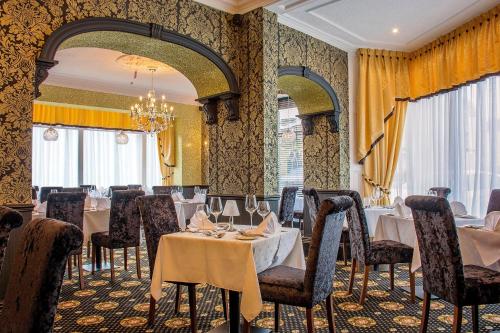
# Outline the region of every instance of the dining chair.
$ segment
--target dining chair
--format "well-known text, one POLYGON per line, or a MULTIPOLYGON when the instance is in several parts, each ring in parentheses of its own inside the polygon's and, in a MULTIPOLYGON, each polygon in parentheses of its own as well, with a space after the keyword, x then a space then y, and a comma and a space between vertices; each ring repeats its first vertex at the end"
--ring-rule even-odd
POLYGON ((173 186, 152 186, 153 194, 157 195, 162 194, 171 194, 173 186))
POLYGON ((64 274, 66 263, 70 254, 82 247, 83 233, 79 228, 71 224, 56 220, 44 218, 32 220, 20 231, 19 244, 16 250, 17 264, 11 267, 9 282, 4 299, 3 308, 0 317, 1 326, 0 331, 5 332, 26 332, 51 333, 64 274))
MULTIPOLYGON (((49 193, 47 201, 46 217, 49 218, 58 220, 75 225, 81 230, 83 231, 83 225, 84 207, 86 194, 82 192, 61 192, 59 193, 49 193)), ((84 289, 83 263, 82 252, 82 247, 81 247, 71 252, 68 258, 67 267, 68 278, 72 280, 72 257, 76 259, 78 268, 80 289, 84 289)))
POLYGON ((127 259, 128 255, 127 250, 130 247, 135 247, 137 277, 141 280, 140 259, 140 214, 135 199, 140 196, 145 195, 144 191, 138 190, 119 190, 114 193, 111 199, 111 203, 109 225, 109 231, 94 233, 91 236, 92 250, 92 273, 94 273, 96 261, 96 254, 101 248, 110 250, 110 255, 111 282, 115 277, 114 262, 114 250, 119 249, 124 249, 124 269, 127 270, 127 259))
POLYGON ((128 188, 127 186, 113 185, 115 186, 110 186, 109 189, 108 196, 111 197, 113 196, 114 191, 121 191, 128 190, 128 188))
POLYGON ((131 184, 127 185, 127 188, 130 190, 138 190, 142 189, 142 185, 140 184, 131 184))
MULTIPOLYGON (((174 202, 170 195, 161 194, 159 195, 152 195, 137 197, 136 200, 142 218, 143 224, 150 270, 150 278, 152 278, 158 245, 162 235, 178 232, 180 231, 174 202)), ((178 313, 180 306, 180 289, 181 285, 188 287, 188 294, 191 322, 191 332, 197 332, 196 297, 195 283, 171 282, 176 284, 175 312, 178 313)), ((156 300, 150 295, 149 321, 149 325, 154 325, 156 300)), ((224 315, 227 319, 227 300, 225 290, 221 289, 224 315)))
POLYGON ((490 195, 487 211, 487 214, 493 211, 500 211, 500 189, 493 189, 490 195))
POLYGON ((348 289, 348 293, 352 294, 354 279, 358 264, 364 267, 363 283, 359 302, 362 306, 365 302, 367 291, 370 270, 370 266, 384 264, 389 265, 390 289, 394 290, 394 265, 400 263, 408 264, 410 285, 410 292, 411 302, 415 303, 415 275, 411 270, 411 265, 413 253, 413 248, 402 243, 390 240, 370 241, 366 218, 361 197, 357 191, 345 190, 332 191, 336 195, 342 196, 346 195, 351 197, 354 203, 347 213, 347 219, 349 226, 351 249, 351 270, 348 289))
POLYGON ((438 197, 442 197, 446 199, 448 198, 449 194, 451 194, 451 189, 447 187, 432 187, 428 190, 436 192, 438 197))
POLYGON ((422 267, 424 295, 420 333, 426 333, 428 325, 431 295, 435 295, 444 300, 454 305, 454 314, 452 332, 459 333, 462 325, 462 312, 464 306, 472 306, 472 319, 473 333, 479 332, 479 310, 478 305, 500 303, 500 273, 487 268, 474 265, 463 265, 458 236, 453 214, 447 200, 439 197, 419 196, 411 196, 406 199, 406 205, 411 206, 420 253, 422 267))
POLYGON ((55 186, 52 186, 48 187, 41 187, 40 190, 40 204, 46 202, 48 194, 51 193, 52 190, 57 190, 55 191, 60 192, 63 188, 64 187, 55 186))
POLYGON ((84 188, 80 187, 63 187, 60 192, 69 193, 77 193, 84 192, 84 188))
POLYGON ((83 185, 79 185, 79 187, 83 188, 83 189, 88 191, 95 190, 96 190, 97 186, 96 188, 96 185, 85 184, 83 185))
POLYGON ((0 206, 0 273, 4 259, 5 252, 8 242, 10 234, 12 230, 21 226, 23 222, 23 218, 21 214, 17 211, 13 209, 4 206, 0 206))
POLYGON ((290 226, 293 227, 294 210, 296 195, 299 187, 284 187, 282 190, 278 214, 278 220, 281 224, 290 223, 290 226))
POLYGON ((331 294, 333 290, 333 281, 335 273, 337 256, 340 243, 341 232, 345 216, 345 212, 353 204, 352 199, 346 196, 340 196, 327 199, 323 201, 317 214, 316 222, 313 229, 311 245, 305 270, 281 265, 270 268, 258 274, 261 296, 264 301, 274 302, 274 311, 275 315, 274 330, 279 331, 279 320, 280 304, 284 304, 306 308, 307 331, 310 333, 314 331, 313 316, 312 308, 317 304, 326 300, 326 307, 329 332, 335 332, 331 294))
POLYGON ((38 192, 35 188, 36 187, 32 187, 32 200, 36 200, 38 199, 38 195, 37 191, 38 192))

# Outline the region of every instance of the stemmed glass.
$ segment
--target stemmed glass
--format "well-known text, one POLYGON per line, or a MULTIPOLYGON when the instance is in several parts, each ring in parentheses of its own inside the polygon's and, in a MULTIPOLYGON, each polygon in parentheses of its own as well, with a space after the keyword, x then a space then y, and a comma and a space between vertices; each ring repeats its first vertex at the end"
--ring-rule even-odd
POLYGON ((218 220, 219 215, 222 213, 223 209, 223 207, 222 202, 220 197, 212 197, 210 201, 210 209, 209 207, 211 214, 215 217, 216 223, 216 228, 219 229, 218 220))
POLYGON ((205 229, 205 223, 206 219, 210 216, 210 209, 208 205, 204 204, 198 204, 196 208, 196 212, 195 214, 198 220, 202 222, 201 224, 202 225, 197 228, 201 229, 205 229))
POLYGON ((372 196, 372 200, 374 204, 374 206, 378 206, 380 202, 379 202, 382 197, 382 192, 380 187, 378 186, 376 186, 373 191, 372 196))
POLYGON ((195 196, 196 194, 200 194, 200 187, 199 186, 195 186, 194 188, 194 192, 195 196))
POLYGON ((250 227, 252 230, 253 226, 253 215, 254 213, 257 209, 257 205, 256 196, 254 195, 246 195, 245 202, 245 209, 250 215, 250 227))
POLYGON ((270 207, 268 202, 266 201, 259 201, 257 207, 257 213, 262 217, 262 221, 264 220, 266 216, 270 213, 270 207))

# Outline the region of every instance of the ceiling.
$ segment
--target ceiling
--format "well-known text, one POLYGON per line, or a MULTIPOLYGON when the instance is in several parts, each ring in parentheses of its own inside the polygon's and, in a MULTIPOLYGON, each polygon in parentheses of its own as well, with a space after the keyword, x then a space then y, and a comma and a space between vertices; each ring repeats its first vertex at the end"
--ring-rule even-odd
POLYGON ((76 47, 57 51, 55 58, 59 63, 49 70, 49 75, 44 84, 79 89, 131 96, 145 95, 151 86, 151 73, 147 67, 157 67, 154 78, 157 95, 165 94, 168 101, 199 105, 194 101, 198 96, 195 87, 184 75, 172 67, 148 58, 124 58, 124 53, 115 50, 87 47, 76 47))

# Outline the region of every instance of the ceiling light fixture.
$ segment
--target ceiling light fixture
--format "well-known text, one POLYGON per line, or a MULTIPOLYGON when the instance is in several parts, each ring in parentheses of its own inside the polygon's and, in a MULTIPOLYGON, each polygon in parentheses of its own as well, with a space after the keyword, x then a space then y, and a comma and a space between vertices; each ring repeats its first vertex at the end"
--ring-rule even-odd
POLYGON ((118 134, 117 132, 115 139, 117 144, 127 144, 129 140, 129 138, 127 134, 121 130, 118 134))
POLYGON ((398 27, 394 27, 393 29, 392 27, 392 33, 395 34, 399 33, 399 28, 398 27))
POLYGON ((58 134, 57 130, 52 127, 50 127, 46 129, 43 134, 43 139, 46 141, 57 141, 58 139, 58 134))

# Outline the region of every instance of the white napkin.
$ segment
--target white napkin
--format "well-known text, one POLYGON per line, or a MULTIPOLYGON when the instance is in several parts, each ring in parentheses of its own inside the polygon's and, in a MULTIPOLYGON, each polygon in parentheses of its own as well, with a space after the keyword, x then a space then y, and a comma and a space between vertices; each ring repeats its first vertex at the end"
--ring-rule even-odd
POLYGON ((256 229, 248 230, 244 231, 246 235, 258 235, 262 236, 266 234, 270 234, 279 233, 281 230, 281 226, 278 221, 278 219, 275 213, 271 211, 271 213, 266 216, 266 217, 259 225, 256 229))
POLYGON ((394 199, 393 206, 396 206, 398 204, 403 204, 404 206, 404 201, 402 197, 398 196, 394 199))
POLYGON ((399 216, 405 218, 410 218, 412 217, 412 213, 410 208, 408 207, 403 203, 397 203, 395 206, 396 211, 399 216))
POLYGON ((111 204, 111 200, 108 198, 96 198, 97 202, 96 209, 99 210, 103 210, 110 209, 111 204))
POLYGON ((177 192, 172 194, 171 194, 173 201, 176 202, 185 200, 182 194, 177 192))
POLYGON ((484 229, 493 231, 500 232, 500 211, 493 211, 489 213, 488 213, 485 218, 485 225, 484 229))
POLYGON ((85 199, 84 208, 86 210, 92 209, 91 208, 91 199, 89 195, 87 195, 85 199))
POLYGON ((205 195, 201 194, 195 194, 193 198, 190 201, 190 202, 195 203, 205 203, 206 199, 205 195))
POLYGON ((455 216, 463 216, 467 215, 467 210, 464 204, 460 202, 456 201, 452 201, 450 204, 450 207, 452 211, 455 216))
POLYGON ((190 224, 187 226, 191 229, 215 230, 215 224, 210 221, 208 217, 204 211, 198 211, 192 216, 190 220, 190 224))
POLYGON ((47 208, 47 201, 43 202, 42 204, 38 205, 37 209, 36 210, 41 213, 45 213, 47 208))

